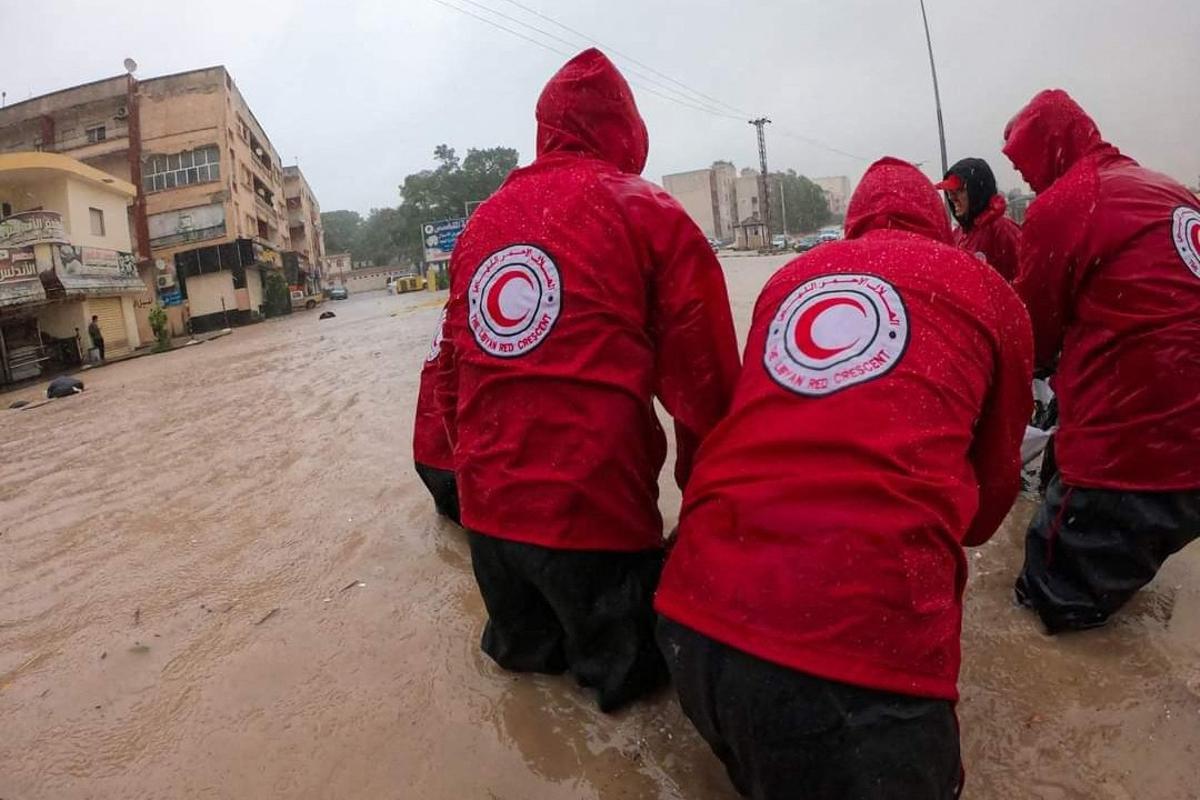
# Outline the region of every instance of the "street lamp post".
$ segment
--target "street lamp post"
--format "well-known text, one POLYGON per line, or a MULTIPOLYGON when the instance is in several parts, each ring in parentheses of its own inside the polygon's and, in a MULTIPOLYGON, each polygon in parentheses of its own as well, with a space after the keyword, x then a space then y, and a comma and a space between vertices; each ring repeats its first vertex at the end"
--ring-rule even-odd
POLYGON ((786 201, 786 196, 784 190, 784 185, 781 179, 779 182, 779 191, 781 202, 782 230, 784 238, 788 236, 787 226, 786 201))
POLYGON ((944 176, 948 170, 948 162, 942 109, 940 101, 940 95, 937 76, 924 0, 920 0, 920 4, 926 38, 931 70, 934 92, 939 138, 942 172, 944 176))

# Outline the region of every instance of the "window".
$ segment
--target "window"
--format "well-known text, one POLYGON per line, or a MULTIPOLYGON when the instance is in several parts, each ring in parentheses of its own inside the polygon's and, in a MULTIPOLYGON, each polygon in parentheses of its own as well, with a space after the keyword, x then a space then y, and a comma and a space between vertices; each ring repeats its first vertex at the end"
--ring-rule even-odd
POLYGON ((106 141, 106 128, 103 124, 85 128, 85 135, 88 143, 96 143, 106 141))
POLYGON ((89 208, 91 234, 95 236, 104 236, 105 232, 104 215, 102 209, 89 208))
POLYGON ((143 188, 147 193, 220 180, 219 157, 219 147, 215 145, 170 155, 154 155, 146 158, 143 167, 143 188))

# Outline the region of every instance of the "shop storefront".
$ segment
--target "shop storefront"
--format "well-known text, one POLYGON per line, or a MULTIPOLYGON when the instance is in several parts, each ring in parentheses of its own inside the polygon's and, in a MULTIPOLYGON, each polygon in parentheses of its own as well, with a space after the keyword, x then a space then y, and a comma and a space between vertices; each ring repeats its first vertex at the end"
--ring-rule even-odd
POLYGON ((176 284, 171 290, 178 293, 179 301, 187 303, 192 333, 198 333, 252 323, 273 315, 268 296, 268 285, 273 276, 283 288, 285 301, 287 297, 280 255, 274 250, 250 239, 238 239, 228 243, 203 247, 176 253, 174 259, 176 284))
POLYGON ((0 221, 0 382, 9 383, 38 377, 44 372, 74 366, 86 359, 92 344, 86 330, 94 314, 106 343, 106 359, 127 355, 140 344, 133 309, 133 298, 144 291, 132 254, 104 248, 70 245, 59 213, 40 210, 11 215, 0 221))

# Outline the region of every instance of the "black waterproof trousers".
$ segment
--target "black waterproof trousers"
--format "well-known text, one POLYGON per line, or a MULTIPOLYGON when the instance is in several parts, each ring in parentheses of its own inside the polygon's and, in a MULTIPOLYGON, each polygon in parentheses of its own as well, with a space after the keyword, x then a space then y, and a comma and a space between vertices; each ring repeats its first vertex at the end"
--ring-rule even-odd
POLYGON ((857 687, 815 677, 756 658, 664 617, 658 624, 658 638, 680 697, 681 708, 726 767, 733 785, 744 797, 763 800, 951 800, 958 796, 962 780, 958 727, 953 704, 947 700, 914 697, 857 687))
POLYGON ((1044 502, 1027 531, 1024 567, 1016 583, 1016 600, 1036 611, 1049 633, 1100 627, 1138 591, 1153 579, 1166 558, 1184 547, 1200 534, 1200 491, 1174 492, 1139 492, 1067 487, 1056 474, 1046 489, 1044 502))
POLYGON ((489 617, 480 642, 483 651, 505 670, 557 674, 569 670, 581 686, 596 689, 599 708, 608 713, 649 693, 668 682, 666 668, 655 641, 652 603, 664 560, 662 550, 633 552, 579 551, 547 548, 468 532, 473 568, 489 617))
POLYGON ((456 477, 452 471, 435 468, 419 463, 415 463, 416 472, 432 496, 438 513, 456 523, 461 525, 456 477))

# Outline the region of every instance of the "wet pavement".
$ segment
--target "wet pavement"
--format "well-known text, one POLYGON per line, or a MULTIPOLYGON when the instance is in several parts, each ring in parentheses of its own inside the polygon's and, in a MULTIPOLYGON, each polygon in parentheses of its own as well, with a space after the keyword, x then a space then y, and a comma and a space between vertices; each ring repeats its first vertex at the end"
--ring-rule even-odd
MULTIPOLYGON (((476 648, 483 617, 462 532, 438 519, 411 467, 410 432, 418 374, 444 295, 371 293, 327 305, 338 317, 320 322, 312 311, 246 328, 213 342, 85 373, 86 393, 24 411, 0 410, 0 799, 69 800, 76 798, 599 798, 735 798, 721 768, 686 723, 669 693, 608 718, 564 678, 516 677, 499 672, 476 648)), ((1173 800, 1200 795, 1200 546, 1183 552, 1109 629, 1050 640, 1009 599, 1032 503, 1022 499, 993 541, 973 554, 964 630, 961 719, 970 799, 1173 800)), ((744 332, 757 290, 782 259, 728 259, 727 268, 739 331, 744 332)), ((680 499, 664 472, 664 508, 672 525, 680 499)), ((0 396, 0 405, 40 397, 40 386, 0 396)))

